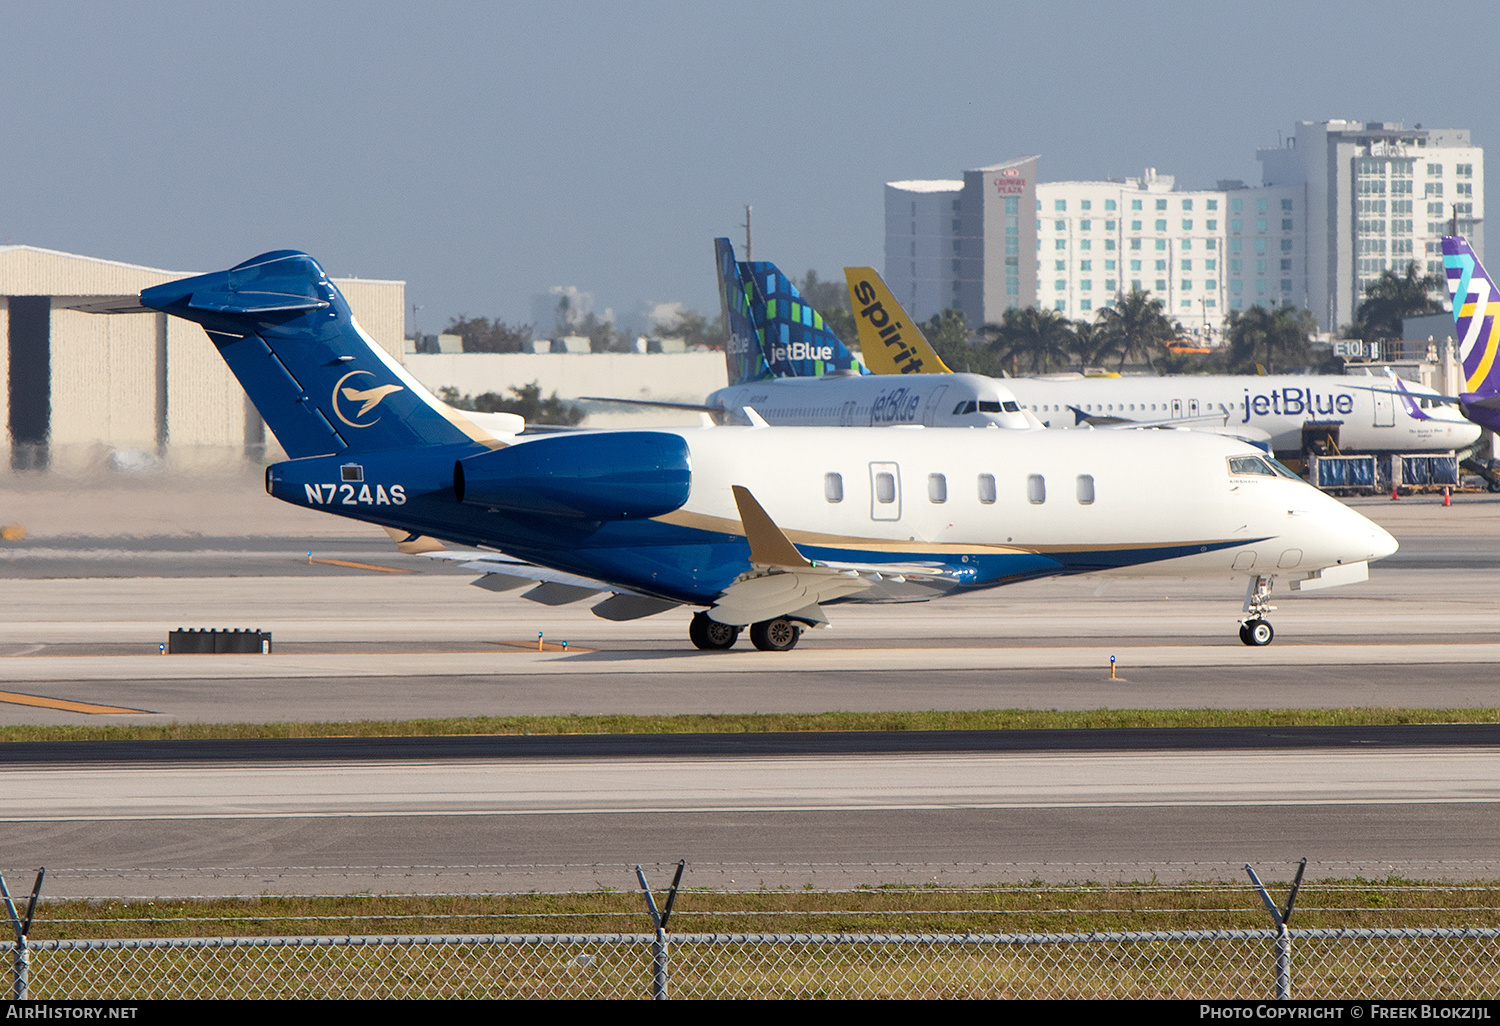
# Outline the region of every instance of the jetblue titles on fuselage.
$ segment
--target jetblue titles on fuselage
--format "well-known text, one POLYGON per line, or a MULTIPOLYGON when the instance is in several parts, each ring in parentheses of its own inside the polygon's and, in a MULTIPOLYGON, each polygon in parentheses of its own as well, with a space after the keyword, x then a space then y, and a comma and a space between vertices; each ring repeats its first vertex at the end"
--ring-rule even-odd
POLYGON ((1333 393, 1323 393, 1313 389, 1289 386, 1254 395, 1248 388, 1244 390, 1246 399, 1241 403, 1241 423, 1248 423, 1252 414, 1263 416, 1270 414, 1296 416, 1317 416, 1326 417, 1351 415, 1354 411, 1354 394, 1349 392, 1333 393))

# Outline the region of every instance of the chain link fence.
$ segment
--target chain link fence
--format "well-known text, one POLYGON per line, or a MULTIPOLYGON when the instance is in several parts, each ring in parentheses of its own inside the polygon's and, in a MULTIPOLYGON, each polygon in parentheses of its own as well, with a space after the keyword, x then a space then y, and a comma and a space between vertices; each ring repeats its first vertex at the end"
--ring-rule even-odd
MULTIPOLYGON (((1276 929, 1022 934, 679 934, 562 934, 386 937, 353 936, 34 941, 4 944, 5 961, 13 968, 11 995, 32 999, 291 998, 1090 998, 1265 999, 1278 996, 1276 929)), ((1500 928, 1290 930, 1289 996, 1300 999, 1490 998, 1500 989, 1500 928)))

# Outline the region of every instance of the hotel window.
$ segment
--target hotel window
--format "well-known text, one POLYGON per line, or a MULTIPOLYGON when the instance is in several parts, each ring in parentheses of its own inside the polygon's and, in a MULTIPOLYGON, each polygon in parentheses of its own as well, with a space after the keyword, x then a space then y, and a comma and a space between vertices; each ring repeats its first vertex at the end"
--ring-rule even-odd
POLYGON ((1163 199, 1158 199, 1155 205, 1155 209, 1159 211, 1165 211, 1167 208, 1167 200, 1163 199))

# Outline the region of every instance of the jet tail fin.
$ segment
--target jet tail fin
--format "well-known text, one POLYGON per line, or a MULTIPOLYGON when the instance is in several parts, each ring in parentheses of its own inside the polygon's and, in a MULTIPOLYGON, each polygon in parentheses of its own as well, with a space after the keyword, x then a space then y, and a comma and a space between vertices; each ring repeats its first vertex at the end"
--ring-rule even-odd
POLYGON ((201 324, 288 455, 293 458, 390 449, 413 445, 481 443, 492 447, 501 443, 429 393, 357 325, 343 296, 314 259, 301 251, 284 250, 265 253, 226 270, 166 283, 141 291, 140 305, 201 324))
POLYGON ((1494 283, 1464 236, 1447 236, 1442 239, 1445 272, 1464 377, 1463 398, 1485 398, 1500 394, 1500 362, 1496 359, 1500 350, 1500 299, 1494 283))
POLYGON ((728 384, 732 386, 773 377, 763 352, 762 339, 751 315, 749 287, 742 277, 730 239, 715 238, 715 257, 721 302, 721 314, 728 337, 725 348, 728 384))
POLYGON ((752 325, 744 336, 757 342, 754 357, 729 353, 729 385, 772 378, 816 378, 839 370, 867 374, 867 369, 825 322, 778 267, 768 261, 735 261, 732 276, 728 268, 734 252, 727 239, 713 240, 718 263, 718 290, 724 299, 724 324, 729 327, 729 348, 738 347, 741 333, 734 325, 741 311, 752 325), (736 287, 733 294, 737 302, 730 302, 730 281, 736 287), (748 375, 736 381, 736 374, 748 375))
POLYGON ((861 352, 867 364, 875 374, 952 373, 934 350, 873 267, 844 268, 855 315, 861 352))

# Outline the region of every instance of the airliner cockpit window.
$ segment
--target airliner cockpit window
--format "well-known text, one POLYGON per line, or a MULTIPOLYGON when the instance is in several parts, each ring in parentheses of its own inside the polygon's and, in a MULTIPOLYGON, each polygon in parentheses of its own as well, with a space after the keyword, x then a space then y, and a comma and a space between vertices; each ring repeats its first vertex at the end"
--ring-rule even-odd
POLYGON ((1268 463, 1260 457, 1252 456, 1240 456, 1238 457, 1230 457, 1228 461, 1230 474, 1234 476, 1259 476, 1276 477, 1276 473, 1268 463))
POLYGON ((1301 477, 1280 462, 1273 458, 1267 456, 1266 460, 1271 466, 1278 476, 1289 479, 1301 481, 1301 477))

